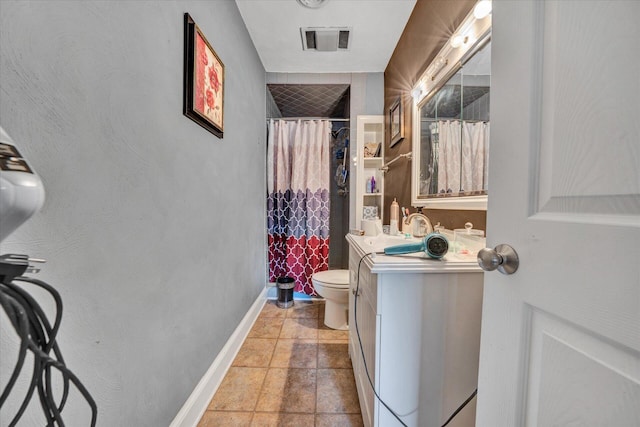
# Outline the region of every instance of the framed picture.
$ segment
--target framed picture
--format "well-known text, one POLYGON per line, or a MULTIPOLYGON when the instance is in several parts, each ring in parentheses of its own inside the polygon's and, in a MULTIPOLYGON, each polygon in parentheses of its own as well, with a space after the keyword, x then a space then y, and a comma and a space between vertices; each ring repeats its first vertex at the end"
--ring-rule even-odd
POLYGON ((184 14, 184 73, 183 114, 218 137, 223 138, 224 98, 224 65, 199 28, 188 13, 184 14))
POLYGON ((401 97, 398 98, 391 107, 389 111, 390 135, 390 147, 393 146, 404 138, 404 120, 402 108, 401 97))

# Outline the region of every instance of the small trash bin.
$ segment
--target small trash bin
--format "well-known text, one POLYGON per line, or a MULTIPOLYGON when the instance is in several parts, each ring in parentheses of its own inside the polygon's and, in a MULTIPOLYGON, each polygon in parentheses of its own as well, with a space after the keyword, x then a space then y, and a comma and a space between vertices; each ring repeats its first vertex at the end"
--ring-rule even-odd
POLYGON ((278 293, 277 306, 281 308, 288 308, 294 305, 293 297, 293 290, 295 286, 295 280, 290 277, 286 276, 277 278, 276 283, 277 283, 278 293))

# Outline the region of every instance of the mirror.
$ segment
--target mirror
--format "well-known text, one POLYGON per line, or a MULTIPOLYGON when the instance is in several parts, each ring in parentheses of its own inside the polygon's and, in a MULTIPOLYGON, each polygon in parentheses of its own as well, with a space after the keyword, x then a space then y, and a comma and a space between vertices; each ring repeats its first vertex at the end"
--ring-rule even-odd
POLYGON ((486 209, 488 186, 487 176, 489 155, 490 113, 489 109, 491 52, 490 31, 484 36, 470 46, 466 52, 455 52, 448 42, 449 57, 453 54, 459 55, 454 64, 446 68, 448 58, 441 54, 430 66, 424 76, 432 81, 432 89, 420 99, 416 99, 414 106, 412 205, 433 208, 462 209, 486 209), (434 77, 439 73, 443 75, 438 82, 434 77), (438 63, 442 69, 438 70, 438 63))

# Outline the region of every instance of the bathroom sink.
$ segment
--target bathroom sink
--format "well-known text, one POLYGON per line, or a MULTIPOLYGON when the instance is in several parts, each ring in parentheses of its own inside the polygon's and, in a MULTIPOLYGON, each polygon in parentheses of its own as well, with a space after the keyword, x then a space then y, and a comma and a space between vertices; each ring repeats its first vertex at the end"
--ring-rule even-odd
POLYGON ((371 247, 370 251, 379 252, 383 251, 387 247, 392 246, 412 243, 416 243, 422 241, 422 239, 411 237, 407 238, 403 235, 399 235, 395 236, 384 234, 380 234, 377 236, 365 236, 363 242, 366 246, 367 245, 371 247))

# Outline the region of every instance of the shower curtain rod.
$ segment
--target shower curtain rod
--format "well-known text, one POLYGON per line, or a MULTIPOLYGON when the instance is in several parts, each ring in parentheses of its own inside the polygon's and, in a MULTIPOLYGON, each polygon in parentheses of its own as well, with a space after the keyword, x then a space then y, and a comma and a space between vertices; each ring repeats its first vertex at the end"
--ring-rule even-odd
POLYGON ((311 117, 283 117, 281 118, 267 118, 266 120, 268 121, 272 119, 275 120, 283 120, 287 121, 294 120, 326 120, 334 122, 347 122, 351 120, 348 117, 347 119, 333 118, 311 117))
POLYGON ((483 122, 484 123, 488 123, 491 121, 489 120, 467 119, 453 118, 452 118, 421 118, 420 122, 427 122, 448 121, 459 121, 475 123, 483 122))

